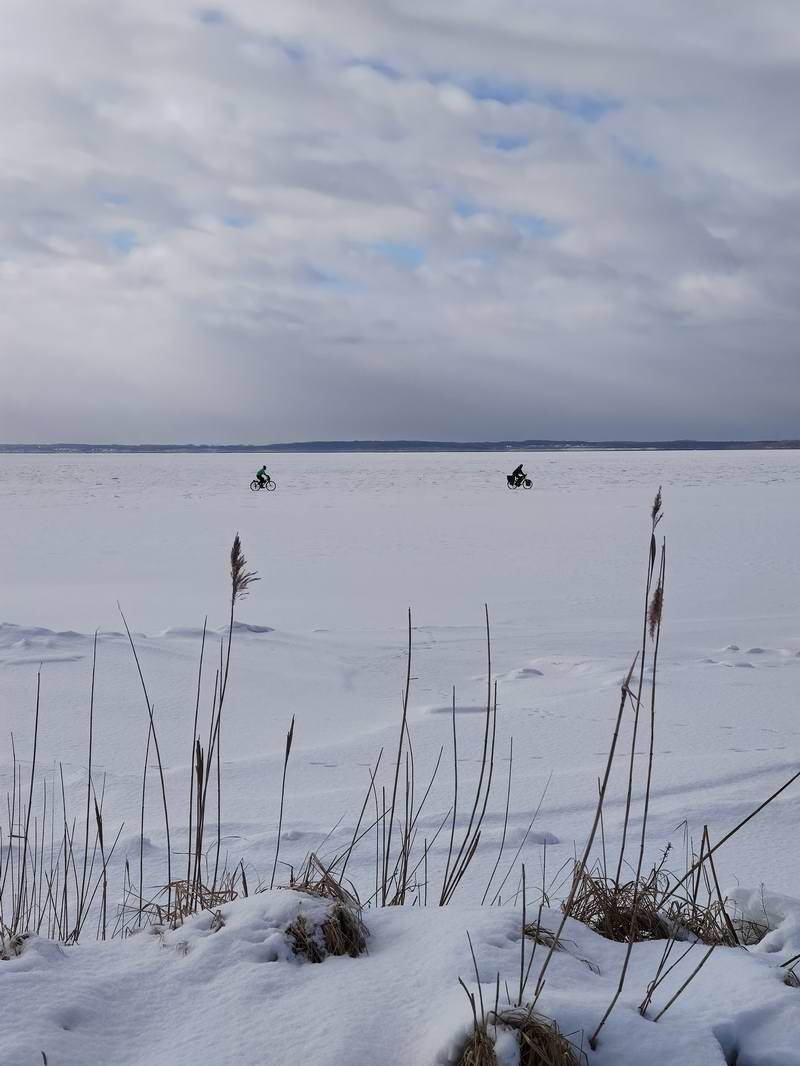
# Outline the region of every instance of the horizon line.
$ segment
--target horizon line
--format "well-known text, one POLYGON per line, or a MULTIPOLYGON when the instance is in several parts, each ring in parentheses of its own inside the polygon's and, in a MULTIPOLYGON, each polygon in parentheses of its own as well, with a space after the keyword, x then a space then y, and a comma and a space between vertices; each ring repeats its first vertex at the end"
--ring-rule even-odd
POLYGON ((245 442, 227 444, 219 443, 175 442, 164 443, 146 442, 134 443, 94 442, 0 443, 0 453, 42 453, 61 452, 88 453, 101 451, 114 453, 147 452, 211 452, 340 451, 441 450, 526 450, 613 449, 617 450, 700 449, 800 449, 800 438, 752 438, 748 439, 674 438, 638 440, 620 438, 597 440, 572 438, 566 439, 539 439, 459 440, 411 438, 377 439, 373 438, 354 438, 350 439, 317 439, 301 441, 250 444, 245 442))

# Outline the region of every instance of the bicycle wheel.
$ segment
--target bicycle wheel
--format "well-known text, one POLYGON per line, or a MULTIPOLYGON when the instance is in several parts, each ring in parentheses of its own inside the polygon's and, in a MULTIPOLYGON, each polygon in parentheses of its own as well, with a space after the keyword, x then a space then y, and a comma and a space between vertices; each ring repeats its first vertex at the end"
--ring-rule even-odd
POLYGON ((250 484, 250 489, 253 491, 259 491, 261 486, 258 481, 254 479, 250 484))
POLYGON ((526 478, 523 483, 525 489, 531 489, 533 485, 533 484, 531 480, 526 478))
POLYGON ((507 480, 507 488, 510 490, 515 490, 517 486, 510 481, 507 480))
POLYGON ((275 490, 277 486, 274 480, 271 479, 266 482, 265 487, 270 492, 275 490))

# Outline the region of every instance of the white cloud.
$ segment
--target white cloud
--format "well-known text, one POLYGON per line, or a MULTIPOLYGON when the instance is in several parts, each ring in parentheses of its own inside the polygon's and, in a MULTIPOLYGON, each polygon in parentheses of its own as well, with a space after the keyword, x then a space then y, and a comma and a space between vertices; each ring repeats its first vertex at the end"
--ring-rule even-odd
POLYGON ((9 2, 0 54, 0 195, 0 283, 2 287, 0 437, 6 440, 256 440, 367 436, 490 437, 797 436, 800 364, 795 355, 800 147, 793 110, 799 86, 800 24, 789 2, 649 5, 629 0, 538 3, 362 0, 232 0, 204 6, 177 0, 68 0, 48 6, 9 2))

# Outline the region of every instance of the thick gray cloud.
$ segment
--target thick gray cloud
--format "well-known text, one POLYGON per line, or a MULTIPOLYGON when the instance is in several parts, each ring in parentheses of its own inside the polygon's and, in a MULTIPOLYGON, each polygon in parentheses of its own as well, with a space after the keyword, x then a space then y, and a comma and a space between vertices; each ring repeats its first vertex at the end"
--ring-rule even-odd
POLYGON ((0 43, 0 366, 0 440, 259 441, 316 437, 780 437, 800 435, 800 357, 797 346, 800 233, 800 18, 792 0, 643 3, 639 0, 480 0, 225 0, 206 7, 181 0, 63 0, 50 5, 8 0, 0 43))

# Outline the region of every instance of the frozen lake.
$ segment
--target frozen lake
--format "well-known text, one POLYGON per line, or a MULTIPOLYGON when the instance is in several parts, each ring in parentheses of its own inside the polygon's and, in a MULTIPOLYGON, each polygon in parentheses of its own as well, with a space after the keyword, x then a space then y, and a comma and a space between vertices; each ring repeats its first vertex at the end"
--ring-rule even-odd
MULTIPOLYGON (((552 770, 553 776, 536 826, 552 842, 555 869, 583 839, 618 700, 618 684, 639 643, 650 503, 663 485, 668 567, 651 840, 681 844, 684 819, 696 840, 706 822, 717 837, 771 792, 800 764, 797 694, 800 677, 800 570, 795 544, 800 520, 800 452, 532 453, 525 462, 536 489, 509 493, 504 474, 519 461, 513 454, 273 455, 266 462, 279 490, 255 495, 247 487, 260 458, 247 455, 0 456, 0 712, 4 736, 13 729, 21 758, 27 759, 37 665, 43 663, 40 759, 53 770, 62 761, 68 788, 78 797, 83 782, 92 632, 99 627, 96 760, 106 771, 108 820, 131 823, 121 845, 133 847, 147 720, 130 651, 120 637, 119 599, 139 640, 176 810, 186 782, 201 626, 222 627, 228 598, 227 556, 236 530, 260 579, 239 609, 238 620, 270 631, 239 634, 225 736, 227 840, 262 872, 271 859, 285 729, 296 714, 296 746, 289 772, 286 859, 296 861, 343 818, 337 839, 346 840, 380 747, 394 748, 405 662, 405 610, 415 612, 412 727, 422 777, 449 736, 451 685, 457 686, 467 776, 480 739, 486 684, 482 604, 489 603, 499 696, 498 733, 501 767, 487 825, 485 866, 491 866, 500 837, 509 736, 515 737, 510 840, 519 840, 552 770)), ((800 877, 794 793, 788 793, 719 855, 724 877, 791 893, 800 877)), ((430 827, 446 808, 449 782, 431 793, 430 827)), ((148 815, 155 859, 163 837, 156 806, 148 815)), ((2 782, 10 782, 10 753, 0 757, 2 782)), ((531 838, 524 853, 535 863, 541 843, 531 838)))

